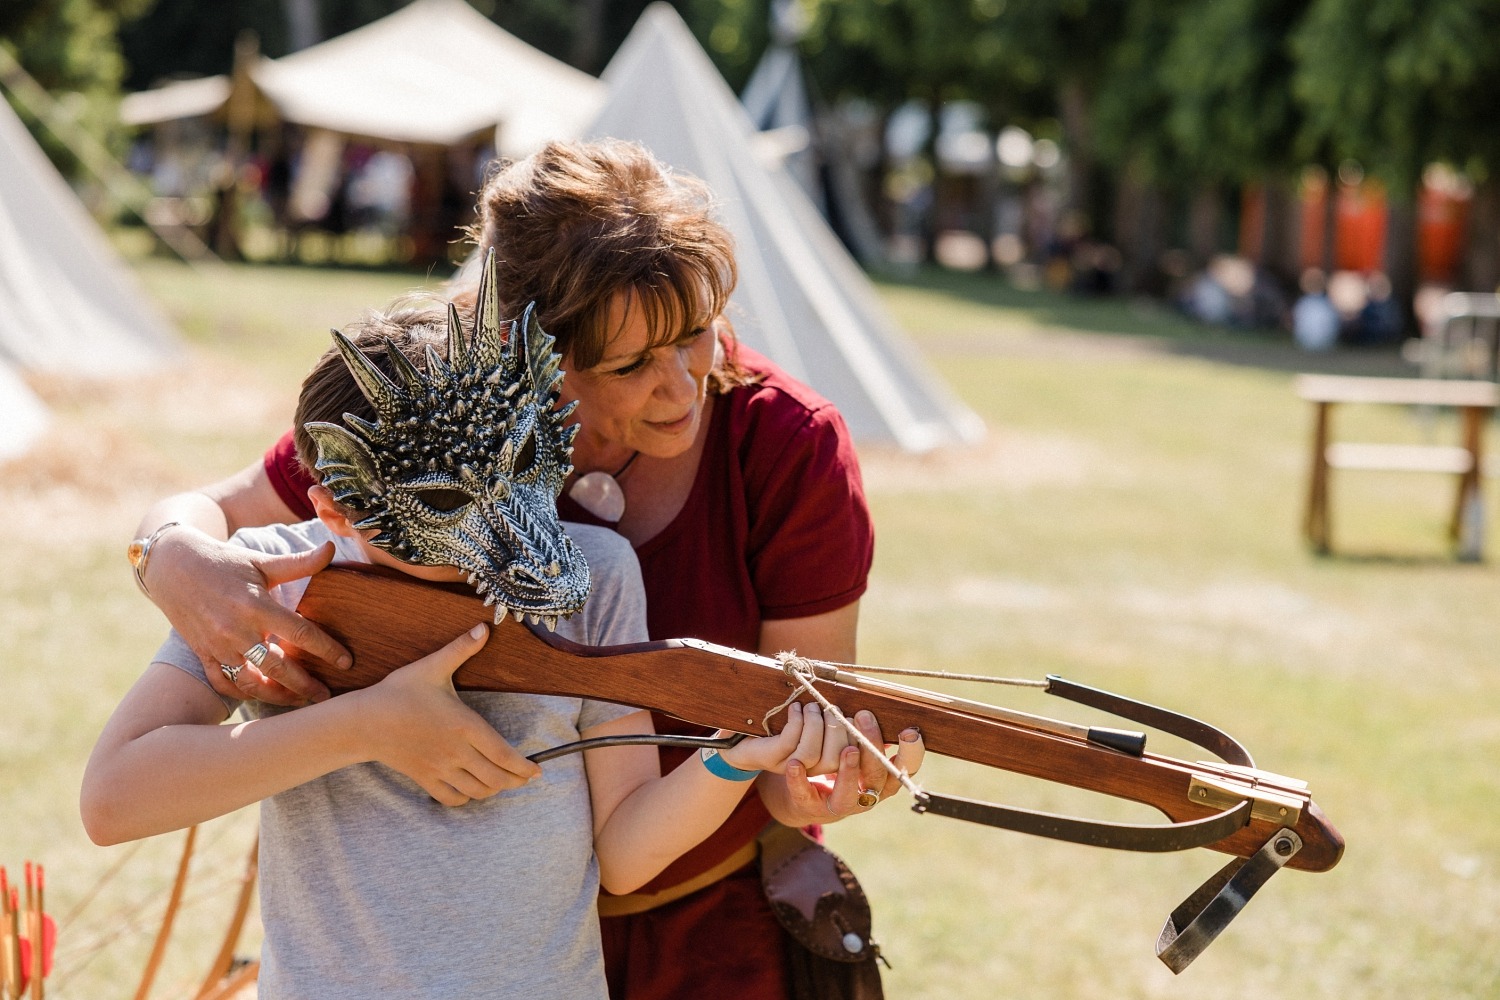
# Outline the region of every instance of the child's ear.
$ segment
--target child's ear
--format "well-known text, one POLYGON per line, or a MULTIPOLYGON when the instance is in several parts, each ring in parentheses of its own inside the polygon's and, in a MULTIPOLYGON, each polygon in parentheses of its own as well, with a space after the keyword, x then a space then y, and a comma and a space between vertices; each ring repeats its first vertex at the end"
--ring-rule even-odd
POLYGON ((314 508, 316 515, 330 531, 339 536, 353 538, 361 538, 360 532, 354 528, 342 506, 335 501, 330 491, 321 485, 314 485, 308 489, 308 497, 314 508))

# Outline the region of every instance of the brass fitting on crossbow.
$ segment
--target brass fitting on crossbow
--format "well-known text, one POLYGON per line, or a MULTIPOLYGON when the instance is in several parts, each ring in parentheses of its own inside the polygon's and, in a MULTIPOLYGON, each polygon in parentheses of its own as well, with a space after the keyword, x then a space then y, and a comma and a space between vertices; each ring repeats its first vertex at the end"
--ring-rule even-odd
POLYGON ((1215 809, 1226 809, 1245 801, 1251 802, 1251 819, 1292 827, 1300 820, 1302 805, 1307 799, 1307 782, 1255 768, 1234 765, 1202 763, 1204 767, 1213 769, 1217 774, 1194 774, 1190 780, 1189 797, 1191 801, 1215 809))

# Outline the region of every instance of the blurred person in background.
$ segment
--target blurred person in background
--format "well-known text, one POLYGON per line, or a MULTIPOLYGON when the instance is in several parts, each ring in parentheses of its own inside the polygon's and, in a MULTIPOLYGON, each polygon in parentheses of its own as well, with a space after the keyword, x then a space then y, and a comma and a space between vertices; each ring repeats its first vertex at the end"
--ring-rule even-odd
POLYGON ((1303 294, 1292 307, 1292 332, 1296 344, 1305 350, 1317 352, 1332 350, 1337 344, 1343 320, 1326 293, 1326 281, 1322 270, 1310 268, 1303 272, 1299 284, 1303 294))

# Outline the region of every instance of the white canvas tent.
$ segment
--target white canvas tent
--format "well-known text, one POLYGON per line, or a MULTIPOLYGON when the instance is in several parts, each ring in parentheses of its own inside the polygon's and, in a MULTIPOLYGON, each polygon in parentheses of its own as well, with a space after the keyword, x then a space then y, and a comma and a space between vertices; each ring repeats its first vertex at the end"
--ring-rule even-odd
POLYGON ((813 144, 814 116, 802 74, 800 60, 792 45, 774 39, 752 72, 741 95, 741 101, 754 127, 763 132, 780 132, 786 135, 780 144, 785 151, 783 159, 788 171, 816 204, 822 196, 813 144))
POLYGON ((720 216, 735 238, 740 277, 732 314, 739 337, 837 404, 858 440, 893 443, 913 452, 978 439, 984 431, 978 418, 954 399, 905 340, 865 277, 800 189, 778 164, 764 165, 756 155, 756 132, 742 107, 677 13, 663 2, 649 6, 603 74, 610 98, 588 133, 639 141, 672 167, 707 181, 720 201, 720 216))
POLYGON ((8 363, 0 358, 0 462, 15 458, 25 453, 50 422, 49 414, 44 405, 8 363))
POLYGON ((781 153, 785 167, 848 248, 866 267, 877 267, 886 263, 881 234, 859 191, 861 180, 846 148, 846 125, 832 109, 815 108, 806 84, 800 56, 791 37, 773 27, 774 40, 755 67, 740 98, 753 125, 760 130, 762 151, 770 148, 781 153))
MULTIPOLYGON (((605 92, 598 80, 527 45, 460 0, 417 0, 387 17, 280 59, 262 59, 248 70, 259 104, 257 120, 274 119, 357 138, 398 143, 450 146, 494 133, 498 150, 506 155, 526 155, 550 139, 577 136, 601 106, 605 92)), ((231 95, 230 79, 223 76, 182 82, 130 95, 122 105, 122 119, 128 124, 154 124, 180 118, 222 114, 231 95)))
MULTIPOLYGON (((93 377, 125 375, 156 368, 176 355, 179 346, 171 327, 141 290, 97 226, 5 100, 0 97, 0 359, 20 370, 93 377)), ((4 395, 7 419, 16 396, 4 395)))

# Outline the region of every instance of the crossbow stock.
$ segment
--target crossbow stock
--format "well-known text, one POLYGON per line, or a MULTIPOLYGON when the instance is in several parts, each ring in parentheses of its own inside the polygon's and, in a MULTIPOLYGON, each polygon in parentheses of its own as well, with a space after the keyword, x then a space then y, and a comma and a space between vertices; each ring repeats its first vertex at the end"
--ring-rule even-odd
MULTIPOLYGON (((1245 748, 1219 729, 1170 711, 1049 676, 1046 692, 1176 736, 1219 757, 1222 763, 1186 762, 1146 751, 1144 734, 1074 725, 866 678, 856 672, 818 664, 808 682, 849 715, 866 708, 874 713, 889 743, 907 727, 918 727, 929 751, 1150 805, 1170 820, 1157 826, 1107 823, 1042 813, 916 790, 914 810, 1098 847, 1159 852, 1205 847, 1236 857, 1170 914, 1157 941, 1157 955, 1175 972, 1181 972, 1223 929, 1267 879, 1283 867, 1316 872, 1331 869, 1343 855, 1343 839, 1312 800, 1306 783, 1257 769, 1245 748)), ((592 698, 649 709, 698 725, 750 734, 780 731, 787 702, 800 695, 787 667, 771 659, 696 640, 679 639, 610 647, 588 647, 506 620, 454 676, 456 687, 592 698)), ((405 575, 373 568, 336 566, 314 576, 297 610, 346 645, 356 660, 351 670, 340 670, 303 653, 301 660, 335 693, 372 685, 394 669, 430 653, 475 624, 491 620, 491 611, 471 591, 427 584, 405 575)))

